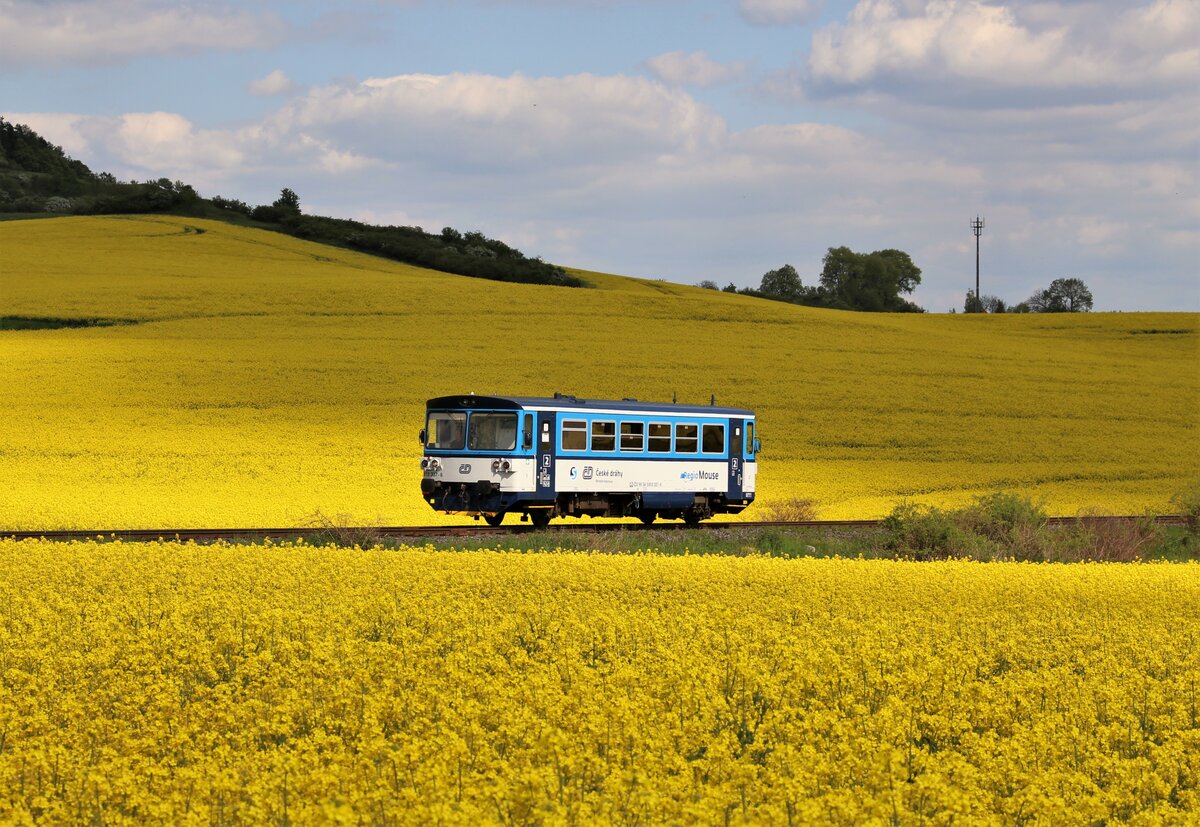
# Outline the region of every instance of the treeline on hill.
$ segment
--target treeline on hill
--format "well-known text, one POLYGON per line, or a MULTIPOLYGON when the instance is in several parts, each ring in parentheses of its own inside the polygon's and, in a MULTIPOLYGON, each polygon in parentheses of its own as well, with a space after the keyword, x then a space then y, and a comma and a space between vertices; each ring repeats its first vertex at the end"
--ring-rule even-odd
POLYGON ((403 262, 455 274, 504 281, 585 287, 587 283, 538 258, 529 258, 516 249, 476 232, 461 233, 449 226, 436 235, 417 227, 375 226, 349 220, 303 215, 297 195, 287 188, 273 204, 251 207, 240 200, 215 197, 205 200, 192 186, 165 178, 142 182, 121 182, 109 173, 95 173, 25 125, 9 123, 0 117, 0 214, 19 215, 54 214, 78 215, 168 213, 219 219, 276 230, 309 240, 341 246, 403 262))
POLYGON ((1089 312, 1093 306, 1093 296, 1085 282, 1078 278, 1060 278, 1052 281, 1048 288, 1036 291, 1028 300, 1012 305, 993 295, 984 294, 977 297, 974 290, 968 290, 963 312, 972 313, 1040 313, 1089 312))
POLYGON ((224 211, 242 216, 303 239, 338 245, 404 262, 451 273, 503 281, 570 286, 587 286, 583 280, 570 276, 561 268, 536 258, 528 258, 518 250, 478 232, 462 233, 450 227, 443 228, 440 234, 432 235, 419 227, 370 225, 351 220, 305 215, 301 212, 299 198, 291 189, 285 188, 274 204, 252 207, 240 201, 218 197, 211 199, 213 205, 224 211))
POLYGON ((817 285, 805 286, 795 268, 788 264, 764 274, 758 288, 738 288, 732 283, 721 289, 712 281, 700 282, 702 287, 809 306, 871 312, 925 312, 922 308, 904 298, 900 294, 910 294, 921 282, 921 271, 905 252, 891 248, 870 253, 857 253, 843 246, 829 249, 823 260, 823 269, 817 285))

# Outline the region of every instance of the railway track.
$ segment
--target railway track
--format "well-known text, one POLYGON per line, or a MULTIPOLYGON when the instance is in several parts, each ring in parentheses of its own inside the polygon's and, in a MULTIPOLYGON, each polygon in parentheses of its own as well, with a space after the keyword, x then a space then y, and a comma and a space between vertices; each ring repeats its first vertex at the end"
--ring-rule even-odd
MULTIPOLYGON (((148 542, 171 540, 195 543, 288 541, 305 538, 361 537, 368 540, 507 536, 534 533, 589 533, 699 530, 712 531, 772 528, 787 529, 868 529, 881 527, 883 520, 816 520, 809 521, 708 522, 695 526, 672 522, 659 522, 648 526, 640 523, 559 523, 538 529, 527 523, 493 527, 481 525, 439 526, 373 526, 349 527, 311 526, 264 528, 153 529, 43 530, 0 530, 0 539, 69 541, 100 540, 130 542, 148 542)), ((1125 522, 1146 519, 1138 516, 1099 516, 1084 518, 1089 520, 1125 522)), ((1183 516, 1160 516, 1152 519, 1163 525, 1182 525, 1186 522, 1183 516)), ((1050 525, 1072 524, 1080 517, 1049 517, 1050 525)))

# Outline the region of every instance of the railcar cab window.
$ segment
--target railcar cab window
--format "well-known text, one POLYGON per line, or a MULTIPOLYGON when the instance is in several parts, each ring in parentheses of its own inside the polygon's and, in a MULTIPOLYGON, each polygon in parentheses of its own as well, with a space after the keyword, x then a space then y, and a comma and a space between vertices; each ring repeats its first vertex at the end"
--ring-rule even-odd
POLYGON ((642 452, 644 449, 644 431, 645 425, 641 422, 622 422, 620 426, 620 446, 622 451, 635 452, 642 452))
POLYGON ((470 450, 489 451, 510 451, 516 448, 517 415, 513 413, 472 412, 470 419, 468 437, 468 446, 470 450))
POLYGON ((723 454, 725 451, 725 426, 722 424, 704 424, 702 427, 702 447, 703 453, 718 454, 723 454))
POLYGON ((591 425, 591 449, 595 452, 603 451, 607 452, 616 450, 616 423, 609 421, 593 421, 591 425))
POLYGON ((585 451, 587 447, 587 423, 583 420, 564 420, 561 429, 562 450, 567 451, 585 451))
POLYGON ((675 426, 675 451, 678 453, 695 453, 698 449, 698 426, 695 424, 690 424, 680 423, 675 426))
POLYGON ((466 420, 466 414, 458 412, 434 412, 429 414, 427 423, 426 448, 441 450, 462 450, 465 446, 466 420))
POLYGON ((649 451, 655 453, 669 453, 671 450, 671 423, 652 423, 649 424, 649 451))
POLYGON ((754 456, 754 436, 755 424, 753 420, 746 422, 746 434, 745 453, 748 458, 754 456))

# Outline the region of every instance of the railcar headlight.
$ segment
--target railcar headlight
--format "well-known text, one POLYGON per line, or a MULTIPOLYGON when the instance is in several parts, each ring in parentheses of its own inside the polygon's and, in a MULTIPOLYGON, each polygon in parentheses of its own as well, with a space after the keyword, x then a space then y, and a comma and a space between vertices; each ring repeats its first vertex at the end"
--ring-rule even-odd
POLYGON ((429 462, 429 468, 435 470, 440 467, 440 461, 436 458, 432 458, 429 462))
POLYGON ((494 460, 491 464, 491 469, 493 473, 498 473, 500 469, 501 465, 500 460, 494 460))
POLYGON ((429 458, 423 458, 420 462, 420 467, 423 471, 428 468, 430 464, 429 458))
POLYGON ((508 460, 503 460, 500 464, 500 470, 504 473, 509 473, 512 469, 512 463, 508 460))

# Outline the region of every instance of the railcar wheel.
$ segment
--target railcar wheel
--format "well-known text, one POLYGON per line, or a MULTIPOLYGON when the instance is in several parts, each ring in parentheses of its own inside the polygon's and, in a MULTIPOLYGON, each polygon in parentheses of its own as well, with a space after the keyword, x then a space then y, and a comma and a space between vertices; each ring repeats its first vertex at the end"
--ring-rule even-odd
POLYGON ((701 514, 694 511, 690 510, 683 513, 683 521, 689 526, 698 526, 703 518, 701 514))
POLYGON ((657 515, 655 511, 641 511, 636 514, 637 518, 645 525, 650 525, 654 523, 657 515))
POLYGON ((538 509, 529 511, 530 520, 533 526, 540 529, 548 526, 551 519, 551 512, 547 509, 538 509))
POLYGON ((497 527, 501 525, 505 516, 505 512, 498 512, 494 514, 483 514, 484 521, 490 526, 497 527))

